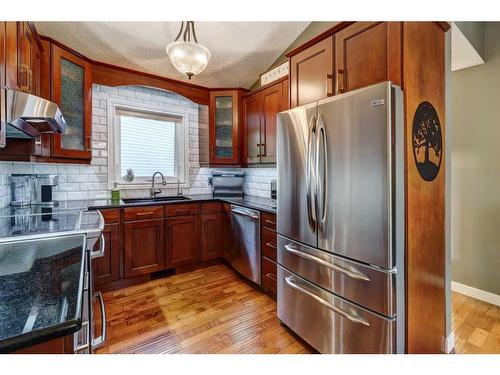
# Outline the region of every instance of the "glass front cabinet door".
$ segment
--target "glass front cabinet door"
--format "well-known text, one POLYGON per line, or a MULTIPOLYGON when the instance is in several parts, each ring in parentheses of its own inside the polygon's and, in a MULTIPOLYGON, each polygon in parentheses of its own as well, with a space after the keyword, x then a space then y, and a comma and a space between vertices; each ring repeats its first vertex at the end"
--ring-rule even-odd
POLYGON ((239 123, 239 90, 231 90, 229 91, 212 91, 210 95, 210 132, 209 136, 210 144, 210 164, 239 164, 239 143, 238 139, 239 123))
POLYGON ((67 124, 67 128, 65 134, 53 134, 52 157, 83 159, 91 160, 91 130, 92 122, 91 107, 92 103, 91 94, 91 64, 85 60, 55 45, 52 45, 52 100, 58 104, 67 124))

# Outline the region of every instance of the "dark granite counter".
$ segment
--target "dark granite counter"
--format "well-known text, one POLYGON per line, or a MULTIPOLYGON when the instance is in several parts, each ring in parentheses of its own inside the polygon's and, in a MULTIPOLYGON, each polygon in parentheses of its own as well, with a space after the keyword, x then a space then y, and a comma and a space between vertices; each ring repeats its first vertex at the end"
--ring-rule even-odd
POLYGON ((81 328, 81 320, 83 289, 84 259, 84 235, 71 236, 0 244, 0 353, 11 352, 52 339, 74 333, 81 328))

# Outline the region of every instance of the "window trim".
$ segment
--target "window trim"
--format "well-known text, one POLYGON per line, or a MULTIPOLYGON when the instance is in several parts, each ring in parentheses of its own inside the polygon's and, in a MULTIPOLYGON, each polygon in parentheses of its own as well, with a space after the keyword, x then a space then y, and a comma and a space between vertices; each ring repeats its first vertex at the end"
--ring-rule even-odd
POLYGON ((120 189, 145 189, 151 187, 151 180, 147 178, 131 182, 127 182, 122 179, 120 168, 120 149, 121 145, 120 132, 120 119, 118 114, 120 111, 125 112, 142 113, 152 116, 169 117, 177 120, 178 123, 182 125, 180 133, 176 131, 176 143, 182 146, 176 148, 176 160, 182 158, 184 159, 179 161, 177 169, 180 165, 179 177, 166 177, 167 183, 166 188, 173 188, 177 186, 177 179, 180 179, 180 187, 189 188, 189 121, 189 114, 188 110, 177 109, 175 110, 167 110, 160 104, 153 105, 133 100, 122 100, 111 98, 107 98, 108 142, 108 189, 113 188, 115 181, 120 189))

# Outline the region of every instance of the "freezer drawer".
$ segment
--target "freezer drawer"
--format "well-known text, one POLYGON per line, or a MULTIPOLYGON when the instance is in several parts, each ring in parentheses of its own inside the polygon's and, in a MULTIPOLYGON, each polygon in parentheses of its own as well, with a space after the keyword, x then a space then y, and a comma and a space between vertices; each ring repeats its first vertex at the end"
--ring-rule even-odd
POLYGON ((278 318, 291 329, 321 353, 348 354, 364 353, 370 354, 396 353, 396 318, 386 318, 353 304, 318 287, 278 265, 278 318))
POLYGON ((278 263, 309 281, 342 297, 386 316, 392 317, 396 315, 396 270, 390 271, 378 269, 333 255, 324 251, 307 246, 278 235, 278 263))

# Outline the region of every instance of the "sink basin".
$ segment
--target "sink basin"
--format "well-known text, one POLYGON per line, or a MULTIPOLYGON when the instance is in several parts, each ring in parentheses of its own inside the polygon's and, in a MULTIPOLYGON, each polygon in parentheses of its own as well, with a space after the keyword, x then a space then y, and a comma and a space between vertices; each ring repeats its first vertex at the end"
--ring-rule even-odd
POLYGON ((190 200, 190 198, 183 196, 166 196, 166 197, 144 198, 140 198, 122 199, 123 202, 127 204, 132 203, 148 203, 157 202, 161 203, 162 202, 181 201, 190 200))

